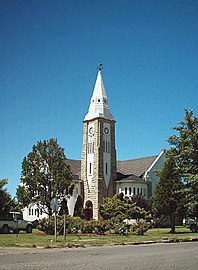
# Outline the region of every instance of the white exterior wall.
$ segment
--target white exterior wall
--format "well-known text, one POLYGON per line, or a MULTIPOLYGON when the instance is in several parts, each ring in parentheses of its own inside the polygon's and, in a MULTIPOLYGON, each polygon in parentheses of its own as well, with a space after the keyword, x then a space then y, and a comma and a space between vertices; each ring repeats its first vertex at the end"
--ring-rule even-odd
POLYGON ((33 221, 42 219, 48 217, 48 215, 47 214, 42 211, 44 210, 39 209, 37 205, 38 204, 33 203, 31 204, 27 207, 26 206, 23 210, 23 219, 28 221, 33 222, 33 221))
POLYGON ((141 195, 146 199, 148 198, 148 193, 146 181, 145 183, 124 182, 120 183, 119 183, 119 181, 116 185, 116 193, 118 194, 122 193, 126 196, 141 195), (130 192, 130 187, 131 189, 131 195, 130 192))
POLYGON ((155 191, 157 183, 158 183, 158 178, 156 174, 156 171, 162 169, 163 165, 163 164, 166 159, 165 153, 162 151, 156 160, 147 171, 144 176, 144 178, 146 181, 151 183, 151 192, 153 192, 149 195, 153 195, 155 191))
POLYGON ((80 194, 80 190, 81 186, 80 188, 81 183, 76 182, 74 188, 72 196, 68 197, 67 200, 68 211, 70 216, 73 216, 74 214, 74 210, 75 206, 78 196, 78 195, 82 195, 80 194))

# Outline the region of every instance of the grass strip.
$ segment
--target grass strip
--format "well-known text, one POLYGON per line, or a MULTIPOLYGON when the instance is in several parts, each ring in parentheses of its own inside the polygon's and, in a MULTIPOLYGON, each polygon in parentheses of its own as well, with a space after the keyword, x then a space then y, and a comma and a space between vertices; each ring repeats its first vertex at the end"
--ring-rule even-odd
POLYGON ((173 235, 169 233, 170 229, 166 228, 156 228, 148 230, 143 236, 133 235, 123 236, 111 234, 103 235, 67 235, 66 240, 63 239, 63 236, 58 236, 56 243, 53 235, 46 235, 35 229, 32 234, 27 234, 21 231, 18 235, 10 233, 11 234, 0 234, 0 248, 7 247, 41 247, 45 248, 66 247, 84 247, 87 245, 97 246, 108 245, 113 245, 136 244, 144 244, 156 242, 177 242, 194 240, 198 240, 198 233, 193 233, 188 229, 184 227, 177 227, 176 229, 177 233, 173 235))

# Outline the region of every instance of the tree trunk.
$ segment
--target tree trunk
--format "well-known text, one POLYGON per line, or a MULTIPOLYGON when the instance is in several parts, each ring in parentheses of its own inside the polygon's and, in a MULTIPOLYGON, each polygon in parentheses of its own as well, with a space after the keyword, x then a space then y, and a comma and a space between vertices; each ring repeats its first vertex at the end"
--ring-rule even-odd
POLYGON ((48 207, 48 213, 49 219, 52 215, 52 211, 51 207, 48 207))
POLYGON ((174 234, 175 234, 175 216, 173 212, 170 216, 171 226, 171 233, 174 234))

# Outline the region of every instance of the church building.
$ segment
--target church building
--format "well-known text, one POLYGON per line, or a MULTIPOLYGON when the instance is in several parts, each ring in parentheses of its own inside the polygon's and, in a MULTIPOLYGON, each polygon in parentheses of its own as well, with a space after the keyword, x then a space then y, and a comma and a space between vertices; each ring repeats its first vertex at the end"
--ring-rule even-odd
MULTIPOLYGON (((115 133, 115 120, 111 112, 102 76, 102 65, 99 65, 97 76, 88 111, 84 118, 83 127, 82 160, 74 160, 68 159, 67 162, 71 169, 74 175, 74 189, 73 196, 67 199, 69 213, 72 217, 78 196, 81 196, 84 202, 85 213, 88 219, 92 218, 98 220, 100 219, 99 212, 99 207, 103 202, 103 198, 107 197, 111 197, 117 193, 122 193, 126 196, 140 195, 147 199, 153 195, 158 179, 155 171, 161 168, 165 159, 164 150, 158 155, 129 160, 117 161, 116 156, 115 133)), ((30 206, 24 209, 24 219, 34 221, 32 220, 44 218, 45 214, 41 213, 39 215, 39 210, 35 204, 31 204, 30 206)))

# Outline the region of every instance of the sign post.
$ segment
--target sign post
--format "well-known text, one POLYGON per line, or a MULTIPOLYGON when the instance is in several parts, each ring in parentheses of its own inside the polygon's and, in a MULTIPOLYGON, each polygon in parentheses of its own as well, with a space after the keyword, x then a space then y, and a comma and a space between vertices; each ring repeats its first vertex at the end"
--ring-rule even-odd
POLYGON ((56 218, 57 212, 59 208, 59 204, 58 199, 56 196, 54 199, 53 197, 50 203, 51 208, 54 212, 55 216, 54 215, 54 220, 55 226, 54 224, 55 228, 55 233, 54 238, 55 236, 55 243, 57 240, 57 225, 56 218))
POLYGON ((67 206, 67 202, 66 198, 63 198, 62 202, 62 206, 64 213, 64 225, 63 229, 65 230, 63 230, 64 240, 66 240, 66 214, 67 206))

